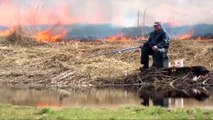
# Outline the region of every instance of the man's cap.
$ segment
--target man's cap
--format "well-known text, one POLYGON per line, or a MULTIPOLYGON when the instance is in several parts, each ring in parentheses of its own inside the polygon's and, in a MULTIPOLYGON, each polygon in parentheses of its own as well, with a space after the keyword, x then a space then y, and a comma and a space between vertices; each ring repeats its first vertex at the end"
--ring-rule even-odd
POLYGON ((157 21, 155 23, 154 21, 154 26, 158 25, 161 26, 161 23, 157 21))

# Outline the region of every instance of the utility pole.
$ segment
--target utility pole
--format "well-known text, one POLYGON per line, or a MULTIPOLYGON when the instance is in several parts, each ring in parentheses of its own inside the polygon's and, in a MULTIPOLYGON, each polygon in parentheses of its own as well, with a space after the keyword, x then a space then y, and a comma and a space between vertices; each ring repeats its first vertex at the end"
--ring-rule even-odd
POLYGON ((143 18, 143 28, 145 26, 146 18, 146 8, 144 9, 143 18))
POLYGON ((137 27, 140 27, 140 11, 138 11, 137 20, 137 27))
POLYGON ((141 21, 142 23, 141 17, 141 13, 142 12, 138 11, 137 20, 137 31, 139 34, 137 35, 141 36, 142 32, 142 26, 140 25, 142 25, 141 21))
POLYGON ((140 32, 140 34, 141 36, 146 35, 145 27, 146 21, 146 8, 145 8, 143 13, 143 17, 142 14, 139 10, 137 16, 137 26, 140 32))
POLYGON ((145 33, 145 29, 146 17, 146 7, 144 10, 143 16, 143 20, 142 31, 142 35, 143 35, 147 34, 145 33))

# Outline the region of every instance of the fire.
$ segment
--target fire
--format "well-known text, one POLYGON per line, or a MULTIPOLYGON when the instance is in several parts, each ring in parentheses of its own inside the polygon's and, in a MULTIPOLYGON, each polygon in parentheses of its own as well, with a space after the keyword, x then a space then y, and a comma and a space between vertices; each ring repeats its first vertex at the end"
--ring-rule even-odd
POLYGON ((12 28, 10 29, 8 29, 4 31, 0 31, 0 36, 7 36, 11 35, 14 31, 14 29, 12 28))
POLYGON ((119 33, 121 34, 114 35, 106 38, 106 41, 109 42, 121 42, 122 43, 131 42, 131 39, 127 37, 124 36, 123 33, 119 33))
POLYGON ((178 39, 182 40, 186 40, 192 38, 192 37, 194 33, 195 32, 191 31, 189 33, 177 36, 178 39))
POLYGON ((36 104, 36 107, 41 107, 39 108, 46 107, 61 107, 61 104, 53 103, 40 102, 36 104))
POLYGON ((132 42, 136 40, 146 40, 149 38, 147 36, 143 36, 131 37, 126 36, 122 33, 114 35, 113 35, 106 38, 107 43, 108 42, 117 43, 128 43, 132 42))
MULTIPOLYGON (((66 36, 67 32, 66 30, 60 29, 58 29, 60 28, 56 26, 57 28, 56 30, 55 25, 53 28, 46 30, 41 31, 36 33, 33 35, 36 41, 39 42, 46 43, 51 42, 51 43, 55 42, 59 42, 63 40, 62 39, 66 36)), ((18 31, 18 28, 14 27, 11 27, 11 28, 4 31, 0 31, 0 36, 5 37, 10 35, 13 34, 13 33, 18 31)))
POLYGON ((213 42, 213 39, 210 37, 205 37, 199 36, 195 39, 199 42, 213 42))
POLYGON ((61 42, 64 37, 66 36, 67 32, 66 30, 63 30, 62 33, 55 33, 50 29, 42 31, 41 31, 35 34, 37 35, 34 36, 37 42, 46 43, 51 42, 52 43, 57 42, 61 42))

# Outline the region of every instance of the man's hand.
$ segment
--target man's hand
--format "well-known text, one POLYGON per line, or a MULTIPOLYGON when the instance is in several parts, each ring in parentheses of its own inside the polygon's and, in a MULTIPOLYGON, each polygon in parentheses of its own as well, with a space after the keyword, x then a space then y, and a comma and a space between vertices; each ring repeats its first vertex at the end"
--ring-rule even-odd
POLYGON ((154 51, 155 51, 159 48, 157 46, 153 46, 152 49, 154 51))
POLYGON ((143 48, 143 43, 141 46, 138 47, 141 49, 143 48))

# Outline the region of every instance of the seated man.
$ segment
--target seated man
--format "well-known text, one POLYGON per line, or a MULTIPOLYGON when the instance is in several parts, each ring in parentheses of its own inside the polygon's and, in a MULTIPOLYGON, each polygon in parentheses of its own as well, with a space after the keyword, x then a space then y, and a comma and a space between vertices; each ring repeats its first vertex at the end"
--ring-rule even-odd
POLYGON ((146 69, 149 68, 149 55, 152 55, 153 57, 153 67, 159 68, 163 68, 168 67, 168 58, 167 54, 169 46, 169 37, 167 33, 162 27, 161 23, 159 22, 155 22, 154 25, 154 30, 155 31, 151 32, 149 39, 144 44, 140 46, 141 50, 141 64, 143 64, 143 65, 142 69, 146 69))

